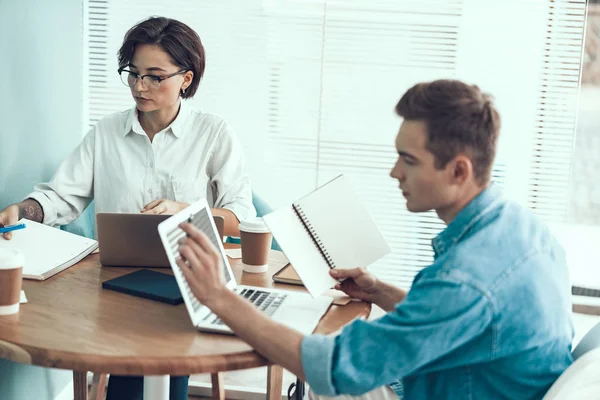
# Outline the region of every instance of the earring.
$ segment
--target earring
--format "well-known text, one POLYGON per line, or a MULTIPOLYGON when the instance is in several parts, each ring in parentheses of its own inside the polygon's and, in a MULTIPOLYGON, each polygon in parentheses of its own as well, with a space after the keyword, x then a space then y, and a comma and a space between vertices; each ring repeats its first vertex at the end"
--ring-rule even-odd
POLYGON ((185 93, 185 89, 182 89, 181 92, 182 97, 185 93))

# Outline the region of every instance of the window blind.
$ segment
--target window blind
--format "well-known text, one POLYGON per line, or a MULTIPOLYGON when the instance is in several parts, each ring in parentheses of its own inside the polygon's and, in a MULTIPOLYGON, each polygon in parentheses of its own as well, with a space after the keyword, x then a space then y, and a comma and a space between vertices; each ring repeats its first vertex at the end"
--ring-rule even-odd
POLYGON ((286 205, 342 172, 350 178, 394 251, 369 268, 381 278, 407 288, 417 272, 432 261, 431 239, 444 227, 434 213, 412 214, 407 211, 396 181, 387 176, 396 159, 394 140, 401 121, 392 111, 401 94, 417 82, 442 78, 459 78, 494 94, 504 122, 493 177, 513 197, 546 216, 556 215, 567 201, 561 185, 568 181, 569 167, 567 143, 574 138, 575 107, 585 7, 585 1, 517 0, 498 1, 484 0, 234 0, 219 1, 173 0, 167 5, 155 0, 142 3, 132 0, 86 0, 85 21, 88 73, 86 104, 90 126, 104 116, 133 106, 130 93, 117 76, 116 54, 127 28, 153 14, 179 19, 197 30, 206 48, 208 69, 192 104, 206 111, 220 114, 235 128, 245 149, 254 190, 275 207, 286 205))
POLYGON ((568 206, 570 198, 570 179, 572 168, 572 160, 577 122, 577 104, 580 85, 584 32, 586 16, 586 0, 570 0, 568 1, 550 1, 548 5, 548 22, 546 27, 542 62, 540 67, 539 88, 535 119, 535 126, 532 153, 532 163, 530 169, 528 198, 530 207, 547 220, 553 222, 565 222, 568 214, 568 206))

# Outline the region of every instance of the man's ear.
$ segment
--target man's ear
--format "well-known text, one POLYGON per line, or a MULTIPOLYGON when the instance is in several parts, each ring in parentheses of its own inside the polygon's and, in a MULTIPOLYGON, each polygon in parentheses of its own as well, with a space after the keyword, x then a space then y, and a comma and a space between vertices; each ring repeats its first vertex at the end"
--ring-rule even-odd
POLYGON ((451 160, 452 166, 451 170, 452 174, 452 178, 455 183, 461 184, 465 182, 471 178, 474 174, 472 162, 470 158, 463 154, 458 154, 452 162, 451 160))

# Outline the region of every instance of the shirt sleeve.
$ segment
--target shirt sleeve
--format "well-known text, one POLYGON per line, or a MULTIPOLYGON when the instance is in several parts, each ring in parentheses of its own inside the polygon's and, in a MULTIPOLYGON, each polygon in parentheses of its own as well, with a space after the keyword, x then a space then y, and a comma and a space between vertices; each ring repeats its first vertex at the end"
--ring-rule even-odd
POLYGON ((305 337, 301 346, 303 369, 308 383, 317 394, 335 396, 340 394, 359 395, 404 377, 408 376, 425 367, 457 348, 477 338, 488 328, 492 320, 492 313, 488 298, 479 290, 464 283, 435 279, 420 282, 412 287, 404 301, 397 306, 395 310, 374 321, 359 320, 346 327, 338 336, 332 337, 317 335, 305 337))
POLYGON ((250 180, 245 167, 245 156, 241 145, 232 129, 225 122, 220 133, 219 138, 210 162, 210 169, 211 183, 216 189, 214 207, 227 209, 233 212, 240 221, 256 216, 256 214, 252 201, 252 194, 250 180))
POLYGON ((42 207, 44 214, 43 223, 49 225, 66 225, 78 217, 90 203, 93 197, 93 191, 95 132, 95 126, 85 137, 82 141, 61 164, 52 178, 49 182, 37 184, 27 198, 35 199, 42 207))

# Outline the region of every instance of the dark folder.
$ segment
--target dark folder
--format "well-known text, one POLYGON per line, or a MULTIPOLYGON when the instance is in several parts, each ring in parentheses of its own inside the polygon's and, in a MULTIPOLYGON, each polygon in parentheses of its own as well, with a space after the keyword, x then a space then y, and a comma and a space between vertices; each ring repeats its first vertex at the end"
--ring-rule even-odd
POLYGON ((162 302, 174 305, 183 303, 183 299, 174 276, 146 269, 142 269, 120 277, 106 281, 101 284, 103 288, 162 302))

